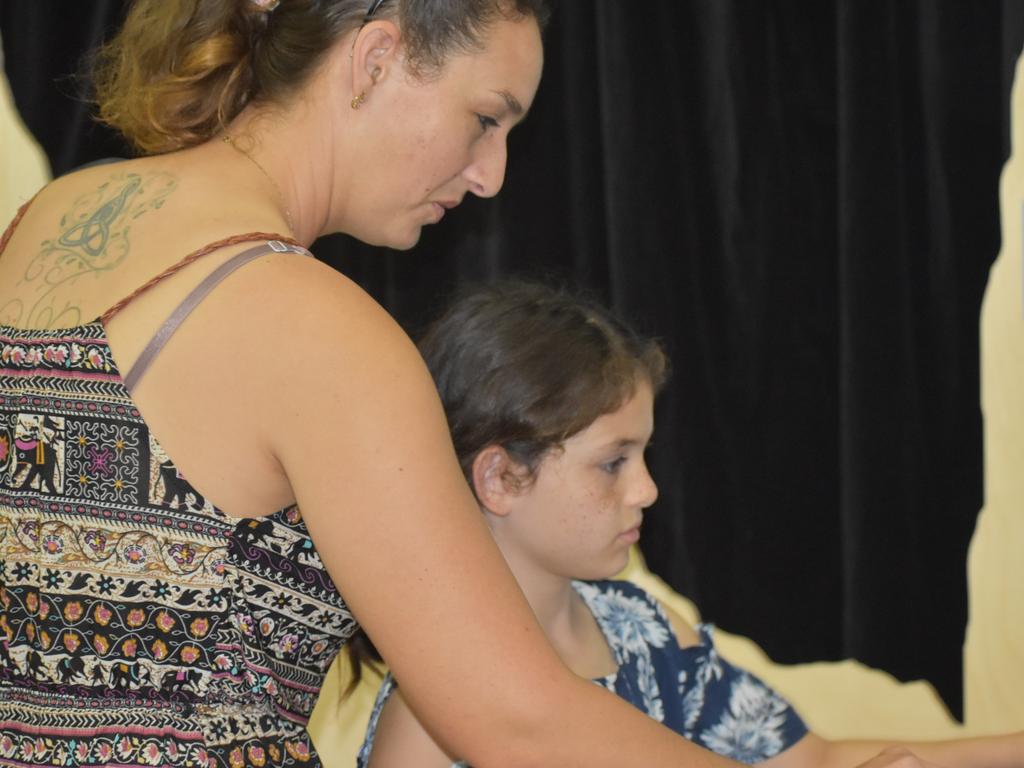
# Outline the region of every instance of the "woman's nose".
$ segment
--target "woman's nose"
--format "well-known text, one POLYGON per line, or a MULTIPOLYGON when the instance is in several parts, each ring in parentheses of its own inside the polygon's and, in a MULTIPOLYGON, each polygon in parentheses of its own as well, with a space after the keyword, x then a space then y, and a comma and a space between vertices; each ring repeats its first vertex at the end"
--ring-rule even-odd
POLYGON ((479 143, 469 164, 462 174, 469 184, 469 191, 478 196, 484 198, 493 197, 499 192, 503 184, 507 161, 507 144, 504 136, 495 136, 479 143))

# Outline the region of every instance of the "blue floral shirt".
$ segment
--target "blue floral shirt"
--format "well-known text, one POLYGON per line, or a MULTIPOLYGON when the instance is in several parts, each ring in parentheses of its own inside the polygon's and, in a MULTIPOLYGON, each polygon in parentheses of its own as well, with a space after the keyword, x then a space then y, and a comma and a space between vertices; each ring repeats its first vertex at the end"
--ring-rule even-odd
MULTIPOLYGON (((700 644, 681 649, 665 613, 656 599, 640 588, 626 581, 600 581, 596 582, 574 582, 575 588, 592 612, 619 667, 615 673, 595 681, 686 738, 725 757, 748 764, 763 762, 789 748, 807 734, 807 727, 789 703, 753 675, 730 664, 716 653, 710 625, 698 625, 700 644)), ((382 683, 356 766, 366 768, 381 711, 397 684, 389 674, 382 683)), ((469 768, 462 761, 452 768, 469 768)))

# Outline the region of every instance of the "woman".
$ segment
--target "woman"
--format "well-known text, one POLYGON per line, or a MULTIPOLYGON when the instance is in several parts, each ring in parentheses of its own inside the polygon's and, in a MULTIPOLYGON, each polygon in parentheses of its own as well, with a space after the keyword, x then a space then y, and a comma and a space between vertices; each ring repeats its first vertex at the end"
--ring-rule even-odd
POLYGON ((453 455, 436 393, 416 350, 387 314, 351 282, 308 257, 305 247, 324 232, 345 232, 370 243, 406 248, 468 193, 490 197, 502 186, 506 134, 530 106, 541 72, 540 5, 532 0, 180 0, 142 0, 133 6, 121 34, 100 55, 97 82, 102 116, 149 156, 81 171, 52 182, 21 210, 0 243, 2 474, 3 645, 0 654, 0 764, 261 765, 319 764, 304 725, 330 660, 360 622, 403 680, 408 701, 442 742, 480 765, 716 765, 683 741, 572 675, 551 651, 481 521, 453 455))
MULTIPOLYGON (((789 704, 753 676, 717 655, 710 627, 691 628, 683 618, 632 583, 610 580, 626 566, 630 546, 638 540, 645 510, 658 494, 643 457, 654 430, 653 401, 665 378, 666 360, 657 342, 640 337, 597 304, 538 284, 510 282, 479 288, 463 295, 429 328, 420 347, 441 394, 459 460, 492 534, 553 646, 571 670, 624 698, 646 714, 709 750, 744 763, 786 768, 842 766, 877 753, 882 743, 825 740, 810 732, 789 704)), ((407 766, 452 768, 452 760, 412 715, 391 674, 381 686, 358 763, 371 768, 407 766)), ((1007 767, 1024 765, 1024 734, 1003 737, 917 745, 916 749, 947 766, 1007 767)), ((366 652, 355 642, 350 647, 357 679, 366 652)))

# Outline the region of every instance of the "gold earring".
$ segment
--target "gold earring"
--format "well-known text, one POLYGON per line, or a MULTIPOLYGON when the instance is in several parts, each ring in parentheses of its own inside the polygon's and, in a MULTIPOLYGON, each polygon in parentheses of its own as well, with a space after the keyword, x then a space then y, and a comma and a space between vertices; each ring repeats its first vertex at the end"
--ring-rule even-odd
POLYGON ((357 96, 353 98, 350 105, 353 110, 358 110, 363 103, 365 102, 366 98, 366 92, 364 91, 357 96))

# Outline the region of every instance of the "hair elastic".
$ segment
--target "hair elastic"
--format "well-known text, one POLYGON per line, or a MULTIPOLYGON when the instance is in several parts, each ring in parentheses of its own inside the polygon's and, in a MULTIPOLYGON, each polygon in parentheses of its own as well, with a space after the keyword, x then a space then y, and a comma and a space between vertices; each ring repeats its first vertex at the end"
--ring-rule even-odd
POLYGON ((363 23, 364 25, 369 22, 374 15, 382 4, 383 4, 384 0, 372 0, 372 1, 364 17, 363 23))

